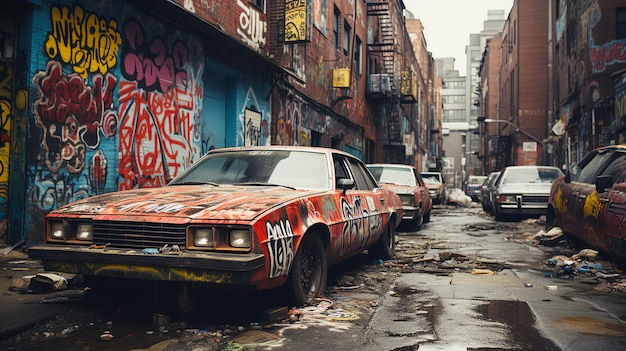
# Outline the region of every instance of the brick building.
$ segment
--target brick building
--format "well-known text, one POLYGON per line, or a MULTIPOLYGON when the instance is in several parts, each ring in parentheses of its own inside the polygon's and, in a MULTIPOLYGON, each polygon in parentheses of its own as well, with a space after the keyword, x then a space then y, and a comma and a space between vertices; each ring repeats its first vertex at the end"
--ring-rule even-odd
POLYGON ((51 210, 80 198, 113 191, 164 185, 210 149, 231 146, 280 144, 334 147, 355 154, 367 162, 395 162, 422 165, 428 131, 422 126, 429 110, 427 74, 415 74, 420 68, 405 27, 403 0, 356 1, 344 0, 289 1, 269 0, 81 0, 20 0, 7 3, 0 10, 0 109, 2 118, 0 164, 0 243, 39 242, 43 217, 51 210))

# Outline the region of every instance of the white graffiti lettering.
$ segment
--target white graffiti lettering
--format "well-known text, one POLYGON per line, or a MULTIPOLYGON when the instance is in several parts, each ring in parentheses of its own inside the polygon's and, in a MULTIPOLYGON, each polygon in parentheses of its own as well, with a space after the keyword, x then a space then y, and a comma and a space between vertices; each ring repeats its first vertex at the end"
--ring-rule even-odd
POLYGON ((270 278, 287 275, 289 271, 294 258, 294 249, 293 234, 291 226, 288 220, 281 220, 279 223, 273 224, 269 222, 266 223, 267 237, 268 238, 267 245, 270 263, 270 278))
POLYGON ((257 10, 248 6, 241 0, 237 0, 237 4, 242 10, 242 11, 239 17, 239 27, 236 32, 241 36, 243 41, 250 46, 256 49, 260 49, 261 45, 265 45, 266 41, 265 37, 267 30, 267 23, 261 20, 259 13, 257 10))
POLYGON ((147 213, 175 213, 179 212, 187 207, 186 205, 178 203, 164 204, 157 204, 146 202, 142 202, 138 203, 130 204, 120 206, 119 210, 122 212, 131 211, 141 211, 147 213))

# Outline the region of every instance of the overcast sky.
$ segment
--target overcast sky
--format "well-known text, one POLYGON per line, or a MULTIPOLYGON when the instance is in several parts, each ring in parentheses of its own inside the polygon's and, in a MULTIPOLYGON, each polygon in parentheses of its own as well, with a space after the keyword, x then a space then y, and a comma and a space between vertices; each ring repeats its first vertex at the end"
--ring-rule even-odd
POLYGON ((466 66, 465 47, 469 42, 469 35, 473 33, 480 33, 483 27, 483 23, 487 18, 488 10, 504 10, 506 19, 514 0, 404 0, 406 9, 413 13, 415 17, 421 20, 424 26, 424 32, 427 44, 427 50, 431 52, 434 58, 455 57, 455 67, 461 76, 466 76, 466 66))

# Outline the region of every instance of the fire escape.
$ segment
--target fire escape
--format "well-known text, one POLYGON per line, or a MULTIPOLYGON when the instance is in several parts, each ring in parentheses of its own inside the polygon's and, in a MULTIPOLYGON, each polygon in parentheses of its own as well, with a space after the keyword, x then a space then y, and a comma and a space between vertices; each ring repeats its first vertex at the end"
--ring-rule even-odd
POLYGON ((402 146, 402 141, 400 97, 398 93, 398 87, 395 70, 396 66, 395 57, 397 46, 394 29, 390 0, 370 0, 366 2, 368 22, 375 25, 378 31, 374 33, 373 41, 367 43, 367 52, 371 62, 375 62, 370 68, 368 79, 367 97, 378 104, 383 118, 382 125, 386 138, 382 141, 386 149, 402 146))

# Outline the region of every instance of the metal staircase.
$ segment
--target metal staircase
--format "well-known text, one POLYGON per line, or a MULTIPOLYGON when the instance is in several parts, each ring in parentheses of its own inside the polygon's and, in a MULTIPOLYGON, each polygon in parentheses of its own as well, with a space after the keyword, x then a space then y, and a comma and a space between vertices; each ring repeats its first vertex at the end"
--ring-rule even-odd
POLYGON ((385 118, 383 123, 386 127, 387 136, 386 145, 391 146, 402 146, 402 132, 400 123, 401 117, 395 73, 395 63, 396 39, 394 31, 393 18, 391 12, 392 2, 397 0, 366 0, 367 16, 373 19, 378 26, 378 33, 374 37, 374 42, 367 45, 368 53, 371 57, 379 59, 382 64, 384 71, 383 73, 388 76, 391 96, 387 95, 383 97, 384 101, 383 108, 385 118))
POLYGON ((367 8, 367 16, 376 17, 377 19, 379 32, 375 43, 368 43, 368 49, 369 53, 377 55, 381 57, 385 72, 389 77, 392 91, 395 91, 396 84, 394 78, 394 62, 395 48, 396 44, 392 19, 390 11, 391 6, 388 0, 371 0, 366 2, 367 8))

